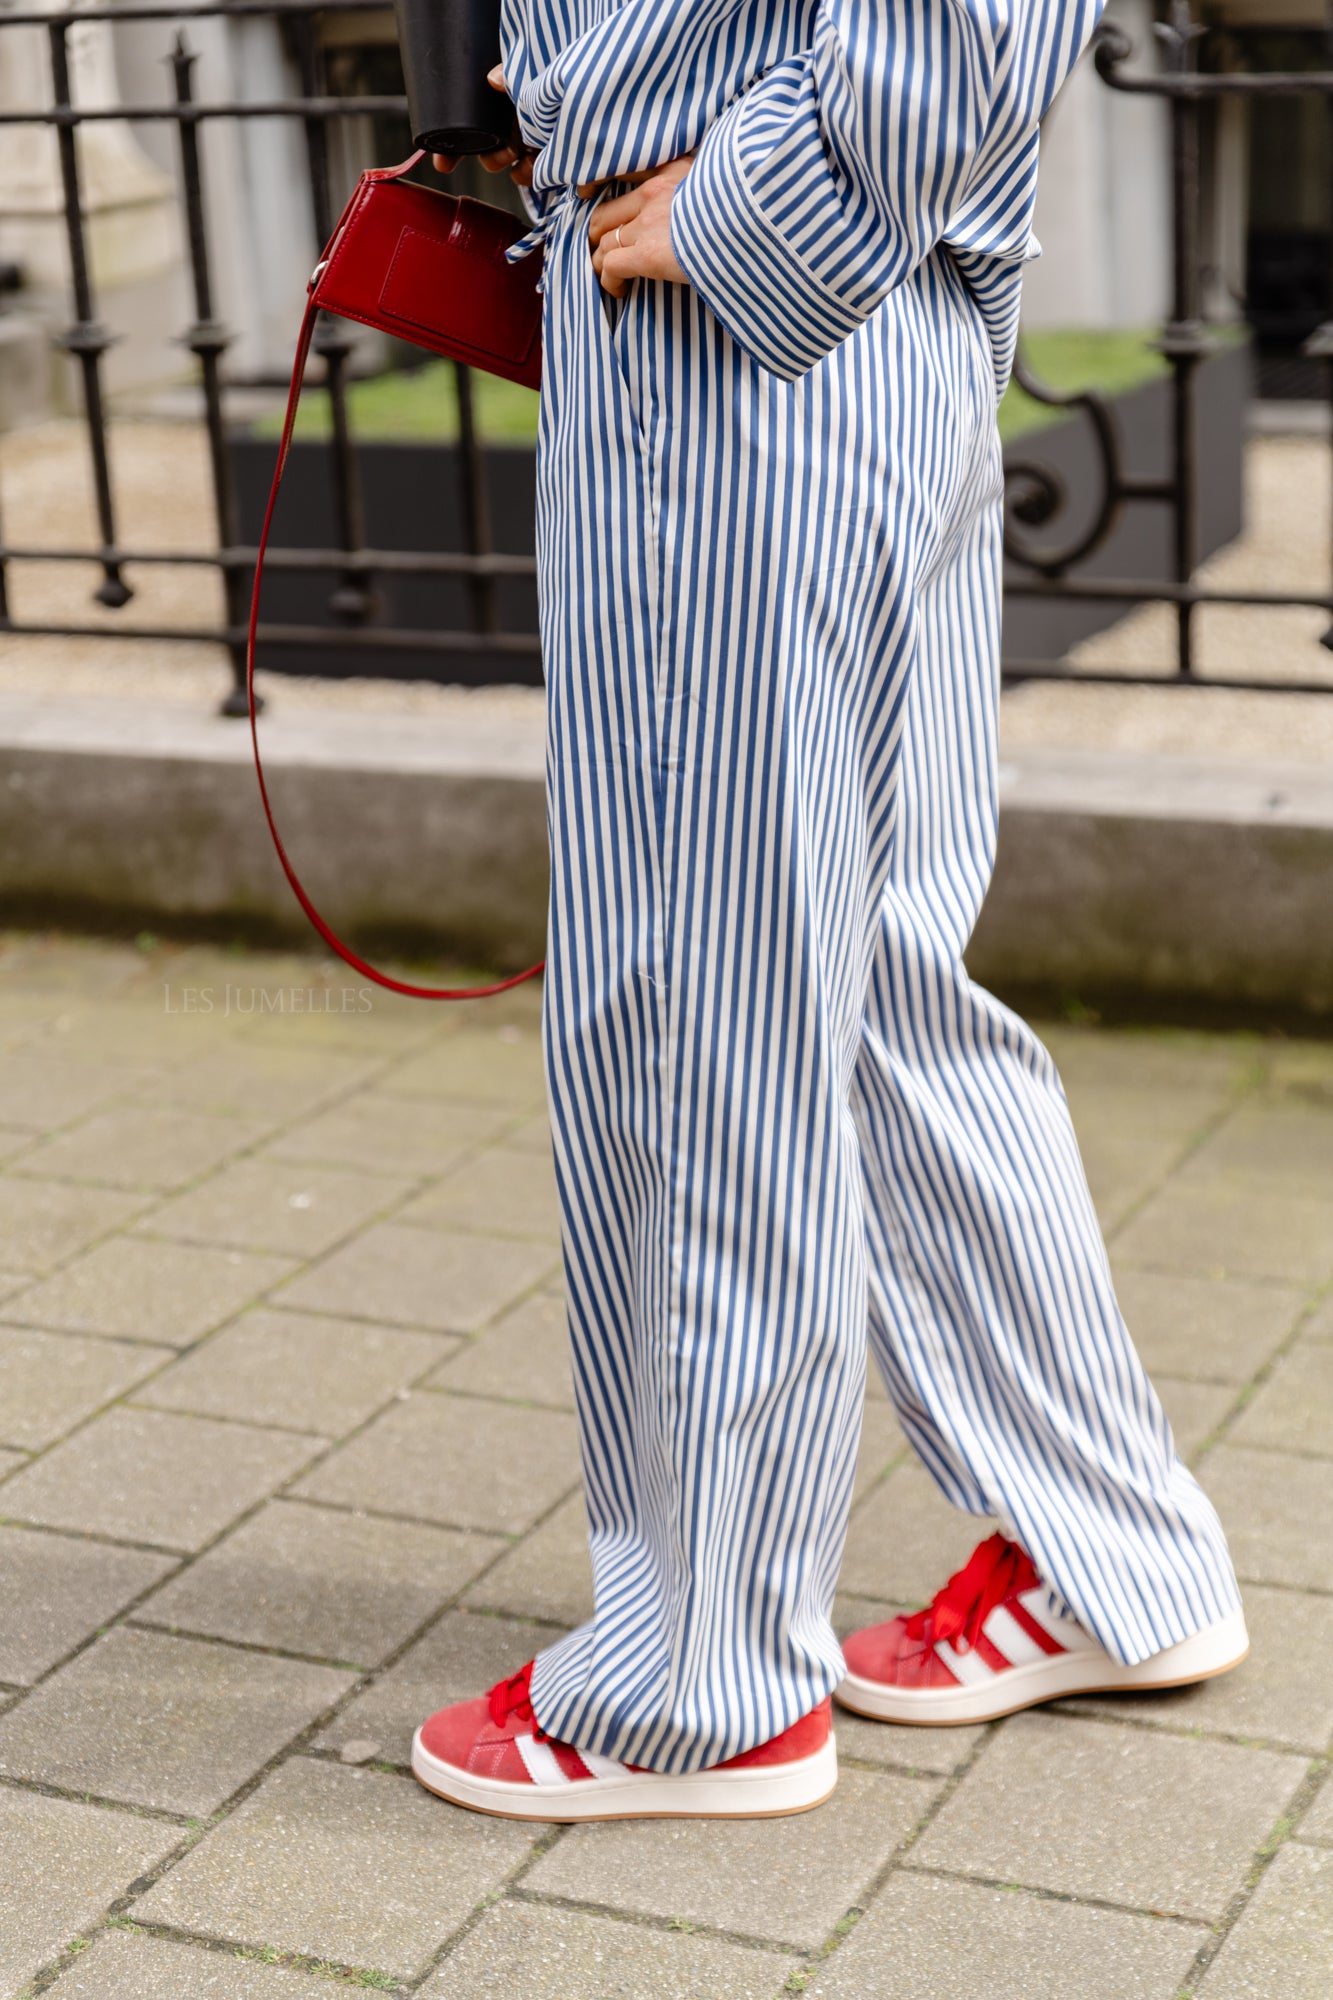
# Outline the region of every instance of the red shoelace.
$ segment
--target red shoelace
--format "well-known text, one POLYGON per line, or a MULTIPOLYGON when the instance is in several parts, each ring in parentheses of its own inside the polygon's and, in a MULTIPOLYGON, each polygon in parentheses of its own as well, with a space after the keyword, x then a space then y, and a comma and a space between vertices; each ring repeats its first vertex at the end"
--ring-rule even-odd
POLYGON ((1027 1554, 1016 1544, 997 1533, 979 1545, 965 1566, 941 1588, 929 1605, 908 1617, 906 1631, 912 1639, 954 1643, 957 1651, 969 1652, 991 1611, 1012 1593, 1034 1587, 1041 1581, 1027 1554))
POLYGON ((532 1723, 534 1736, 537 1741, 549 1741, 547 1732, 542 1729, 535 1716, 530 1696, 530 1680, 535 1661, 529 1661, 512 1676, 495 1684, 489 1692, 487 1699, 491 1721, 498 1728, 502 1728, 511 1716, 515 1716, 519 1723, 532 1723))

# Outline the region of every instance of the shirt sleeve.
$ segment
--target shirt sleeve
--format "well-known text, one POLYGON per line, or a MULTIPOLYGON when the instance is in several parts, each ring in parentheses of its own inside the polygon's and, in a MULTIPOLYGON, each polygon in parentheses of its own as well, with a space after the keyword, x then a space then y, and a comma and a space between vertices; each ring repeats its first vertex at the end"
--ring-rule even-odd
MULTIPOLYGON (((1045 105, 1095 21, 1099 0, 1014 9, 1000 0, 821 0, 811 46, 773 67, 712 123, 672 204, 672 237, 677 258, 702 297, 744 350, 779 377, 796 380, 856 329, 940 242, 982 186, 993 196, 1005 177, 994 170, 1005 149, 1027 151, 1045 105), (1014 13, 1026 18, 1027 35, 1008 33, 1014 13), (1043 19, 1044 37, 1031 36, 1033 21, 1043 19)), ((974 246, 985 240, 986 216, 969 219, 967 234, 974 246)))

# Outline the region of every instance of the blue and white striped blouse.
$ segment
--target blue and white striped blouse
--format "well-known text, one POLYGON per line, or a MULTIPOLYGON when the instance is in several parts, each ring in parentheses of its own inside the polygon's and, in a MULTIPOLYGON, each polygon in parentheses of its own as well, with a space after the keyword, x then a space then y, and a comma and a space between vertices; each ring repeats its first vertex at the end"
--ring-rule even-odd
POLYGON ((999 388, 1011 368, 1022 264, 1037 251, 1031 233, 1040 120, 1094 28, 1104 0, 624 0, 504 0, 503 50, 524 136, 539 152, 533 184, 540 206, 582 184, 615 178, 697 150, 697 162, 672 204, 676 255, 701 295, 744 350, 782 378, 800 377, 865 320, 893 287, 940 244, 948 245, 979 299, 990 333, 999 388))

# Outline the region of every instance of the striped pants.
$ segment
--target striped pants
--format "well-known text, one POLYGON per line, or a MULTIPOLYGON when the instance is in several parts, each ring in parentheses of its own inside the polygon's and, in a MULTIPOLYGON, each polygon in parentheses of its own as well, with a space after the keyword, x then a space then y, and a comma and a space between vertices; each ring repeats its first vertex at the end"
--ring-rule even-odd
POLYGON ((960 1508, 1000 1517, 1088 1628, 1121 1660, 1134 1661, 1225 1615, 1238 1596, 1214 1510, 1184 1466, 1121 1320, 1059 1079, 1034 1034, 968 977, 960 961, 993 865, 995 822, 1001 493, 992 362, 979 314, 947 253, 937 251, 835 354, 792 385, 750 363, 688 288, 638 284, 623 305, 600 293, 588 258, 585 204, 570 200, 547 245, 547 316, 538 523, 548 703, 552 893, 544 1028, 595 1591, 595 1618, 538 1657, 532 1698, 543 1728, 590 1751, 664 1771, 689 1771, 769 1739, 825 1697, 842 1673, 831 1617, 859 1436, 867 1331, 905 1431, 943 1490, 960 1508))

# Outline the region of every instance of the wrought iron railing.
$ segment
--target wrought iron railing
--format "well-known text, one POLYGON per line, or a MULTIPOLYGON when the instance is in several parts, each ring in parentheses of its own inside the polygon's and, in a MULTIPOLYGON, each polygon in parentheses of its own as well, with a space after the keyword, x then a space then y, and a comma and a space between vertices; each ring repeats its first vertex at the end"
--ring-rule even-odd
MULTIPOLYGON (((96 508, 97 546, 53 547, 8 540, 0 521, 0 631, 85 637, 94 631, 145 642, 215 641, 229 651, 233 673, 225 711, 243 712, 245 597, 256 551, 241 539, 228 421, 227 332, 217 316, 200 133, 206 120, 297 120, 304 134, 316 250, 330 234, 336 209, 330 163, 331 124, 371 116, 405 119, 405 99, 395 94, 335 95, 329 88, 318 22, 337 15, 385 13, 391 0, 221 0, 195 7, 141 1, 112 10, 0 11, 0 37, 16 28, 41 29, 48 40, 52 96, 48 105, 0 110, 0 127, 54 126, 58 139, 73 316, 61 342, 77 363, 96 508), (174 125, 194 318, 182 337, 197 357, 208 447, 216 546, 191 551, 144 546, 123 530, 111 469, 103 363, 112 336, 98 317, 76 129, 99 119, 174 125), (87 21, 177 25, 170 91, 162 102, 79 105, 71 86, 70 37, 87 21), (196 100, 191 21, 277 18, 290 38, 300 90, 264 101, 196 100), (129 570, 159 564, 201 566, 223 578, 223 623, 182 628, 135 621, 129 570), (10 614, 6 570, 17 562, 97 565, 96 603, 118 615, 92 627, 74 617, 25 621, 10 614)), ((1077 414, 1089 426, 1100 489, 1091 517, 1059 541, 1069 495, 1034 441, 1008 464, 1007 591, 1015 599, 1131 607, 1153 602, 1175 606, 1175 667, 1168 675, 1073 668, 1061 661, 1007 660, 1007 678, 1155 679, 1185 686, 1202 680, 1194 646, 1197 615, 1203 605, 1301 606, 1333 613, 1333 591, 1228 591, 1199 584, 1196 377, 1214 342, 1202 308, 1200 133, 1205 105, 1225 96, 1318 94, 1333 108, 1333 73, 1247 74, 1201 72, 1189 0, 1172 0, 1164 27, 1165 70, 1131 67, 1134 53, 1118 30, 1102 28, 1094 60, 1109 89, 1166 99, 1171 123, 1173 263, 1171 316, 1159 343, 1170 368, 1171 429, 1168 471, 1159 478, 1126 474, 1114 406, 1094 391, 1063 397, 1044 387, 1019 358, 1018 381, 1039 402, 1077 414), (1106 545, 1130 506, 1160 507, 1169 520, 1170 575, 1165 579, 1079 575, 1078 567, 1106 545)), ((346 323, 324 316, 316 336, 329 407, 328 480, 336 526, 335 546, 273 549, 271 567, 331 578, 329 607, 338 624, 263 624, 260 643, 311 652, 327 647, 400 654, 420 671, 426 655, 488 654, 497 680, 536 678, 537 636, 498 628, 498 580, 533 576, 532 555, 496 552, 491 539, 486 474, 466 369, 457 371, 463 548, 434 552, 368 546, 348 394, 353 335, 346 323), (424 629, 376 622, 375 582, 395 576, 459 577, 467 582, 470 629, 424 629)), ((1307 350, 1326 359, 1333 412, 1333 305, 1307 350)), ((1291 681, 1227 679, 1227 686, 1290 687, 1291 681)), ((1315 676, 1300 686, 1333 687, 1315 676)))
MULTIPOLYGON (((1333 107, 1333 72, 1203 73, 1198 66, 1199 46, 1206 31, 1193 18, 1190 0, 1171 0, 1166 20, 1156 28, 1167 56, 1163 72, 1129 70, 1134 51, 1126 35, 1108 23, 1099 30, 1094 56, 1099 77, 1114 91, 1165 99, 1169 105, 1171 138, 1172 301, 1159 346, 1170 368, 1171 429, 1168 470, 1163 478, 1132 478, 1126 474, 1114 409, 1095 391, 1060 397, 1038 382, 1020 359, 1014 373, 1021 387, 1043 405, 1079 412, 1091 429, 1101 488, 1093 518, 1061 544, 1034 543, 1025 530, 1056 523, 1070 496, 1039 458, 1011 458, 1007 464, 1006 595, 1012 598, 1126 606, 1155 602, 1175 606, 1175 668, 1169 675, 1006 658, 1005 680, 1064 679, 1199 684, 1195 642, 1197 615, 1202 607, 1308 608, 1333 613, 1333 591, 1312 587, 1309 592, 1229 590, 1198 584, 1199 530, 1197 374, 1218 337, 1204 322, 1202 296, 1200 141, 1204 106, 1223 98, 1321 96, 1333 107), (1108 543, 1127 505, 1161 506, 1169 520, 1171 575, 1167 580, 1079 576, 1069 573, 1108 543)), ((1333 691, 1333 679, 1316 675, 1300 680, 1227 675, 1225 686, 1267 691, 1333 691)), ((1306 344, 1305 353, 1326 360, 1331 423, 1333 419, 1333 276, 1330 272, 1329 318, 1306 344)), ((1333 624, 1322 643, 1333 650, 1333 624)))

